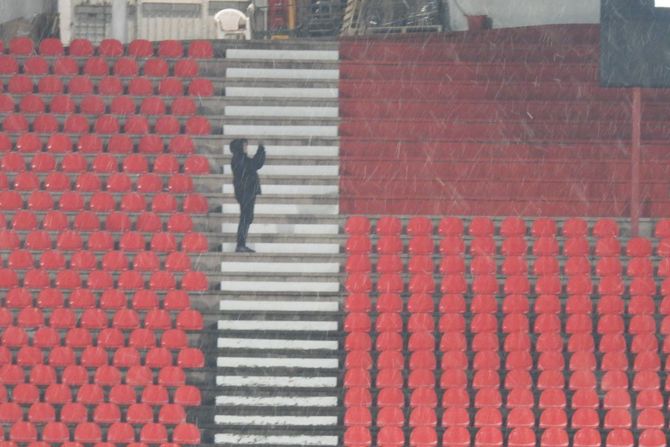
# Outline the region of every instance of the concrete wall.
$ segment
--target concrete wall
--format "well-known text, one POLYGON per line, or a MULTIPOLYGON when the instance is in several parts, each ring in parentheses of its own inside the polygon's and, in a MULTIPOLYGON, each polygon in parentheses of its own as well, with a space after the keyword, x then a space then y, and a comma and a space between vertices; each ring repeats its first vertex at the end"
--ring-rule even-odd
POLYGON ((0 2, 0 24, 8 22, 19 18, 30 19, 37 14, 42 12, 53 11, 57 2, 54 0, 4 0, 0 2))
POLYGON ((581 23, 599 23, 600 11, 600 0, 447 0, 449 8, 450 23, 453 30, 467 30, 467 23, 464 13, 470 15, 488 15, 492 20, 494 28, 518 27, 523 26, 554 24, 581 23))

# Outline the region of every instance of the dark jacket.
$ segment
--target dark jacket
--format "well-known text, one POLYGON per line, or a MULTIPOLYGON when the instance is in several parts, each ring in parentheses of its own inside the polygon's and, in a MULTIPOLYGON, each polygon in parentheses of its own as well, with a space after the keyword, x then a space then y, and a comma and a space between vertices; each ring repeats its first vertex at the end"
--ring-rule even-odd
POLYGON ((258 149, 255 155, 251 158, 246 155, 243 150, 243 140, 233 140, 230 145, 230 149, 233 155, 231 163, 234 178, 233 181, 235 196, 238 202, 242 202, 250 199, 261 193, 260 181, 257 172, 263 165, 265 161, 265 149, 263 145, 259 145, 258 149))

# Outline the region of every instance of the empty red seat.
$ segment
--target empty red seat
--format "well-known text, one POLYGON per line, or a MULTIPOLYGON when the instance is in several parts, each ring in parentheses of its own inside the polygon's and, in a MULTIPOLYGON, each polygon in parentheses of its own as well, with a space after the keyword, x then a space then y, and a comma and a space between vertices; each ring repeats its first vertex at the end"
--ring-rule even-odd
POLYGON ((154 88, 152 83, 150 79, 141 76, 137 76, 132 78, 128 84, 128 94, 134 96, 150 96, 153 94, 154 88))
POLYGON ((12 427, 10 431, 10 439, 15 442, 21 443, 25 443, 37 441, 37 430, 34 424, 30 422, 18 421, 12 427))
POLYGON ((69 48, 69 54, 73 56, 82 57, 88 57, 94 54, 94 48, 92 43, 87 39, 79 38, 71 41, 69 48))
POLYGON ((618 428, 609 432, 606 439, 606 447, 633 447, 634 443, 634 439, 632 434, 629 429, 622 428, 618 428))
POLYGON ((64 53, 64 49, 60 39, 56 38, 45 38, 40 41, 39 48, 39 54, 47 56, 59 56, 64 53))

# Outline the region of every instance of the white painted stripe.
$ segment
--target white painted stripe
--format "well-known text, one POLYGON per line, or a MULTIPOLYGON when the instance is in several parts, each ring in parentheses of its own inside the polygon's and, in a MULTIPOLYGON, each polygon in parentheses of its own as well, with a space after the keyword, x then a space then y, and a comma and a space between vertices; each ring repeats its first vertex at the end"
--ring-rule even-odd
MULTIPOLYGON (((316 204, 287 204, 257 203, 254 210, 256 215, 267 214, 275 214, 284 215, 288 214, 292 215, 311 214, 320 214, 337 215, 339 212, 339 204, 328 204, 324 205, 316 204)), ((239 205, 235 203, 222 204, 222 211, 224 214, 228 213, 233 214, 239 211, 239 205)))
POLYGON ((317 369, 338 369, 339 363, 337 358, 327 359, 329 358, 275 358, 253 357, 217 357, 217 366, 221 368, 294 368, 317 369))
POLYGON ((225 311, 242 311, 249 310, 273 312, 271 311, 286 312, 337 312, 339 309, 339 303, 335 301, 274 301, 267 300, 263 301, 251 300, 231 300, 225 299, 220 302, 220 310, 225 311))
POLYGON ((282 436, 278 435, 221 434, 215 434, 215 444, 240 445, 290 445, 313 446, 337 446, 339 441, 338 436, 325 436, 293 435, 286 435, 282 436))
MULTIPOLYGON (((263 183, 262 190, 264 196, 273 195, 289 196, 292 195, 337 195, 339 192, 339 185, 315 185, 309 184, 287 185, 281 185, 269 184, 263 183)), ((224 194, 233 194, 234 192, 233 184, 224 183, 222 190, 224 194)))
POLYGON ((216 382, 218 386, 243 387, 264 387, 287 388, 333 388, 337 386, 337 377, 304 377, 282 376, 217 376, 216 382))
POLYGON ((292 262, 221 262, 221 271, 225 273, 230 272, 245 272, 268 273, 276 272, 279 273, 339 273, 340 267, 338 263, 292 262))
POLYGON ((330 332, 338 330, 338 321, 302 321, 298 320, 294 321, 268 320, 219 320, 217 325, 219 330, 244 331, 279 331, 302 332, 306 331, 323 332, 330 332))
POLYGON ((339 69, 301 69, 255 68, 226 68, 226 78, 248 78, 289 79, 314 79, 339 80, 339 69))
POLYGON ((221 291, 234 291, 257 292, 261 291, 268 292, 338 292, 340 289, 340 284, 337 282, 317 282, 281 281, 260 281, 251 279, 250 281, 233 281, 229 280, 221 282, 221 291))
POLYGON ((272 49, 251 49, 247 48, 241 49, 226 49, 225 59, 258 59, 281 60, 310 60, 335 61, 339 61, 339 51, 335 50, 312 50, 288 49, 284 50, 272 49))
MULTIPOLYGON (((251 234, 279 234, 314 235, 318 234, 323 235, 334 235, 339 234, 339 225, 335 224, 312 224, 266 223, 253 223, 249 232, 251 234)), ((222 223, 222 233, 236 234, 238 223, 222 223)))
POLYGON ((221 349, 248 349, 271 350, 299 350, 303 351, 316 350, 338 350, 338 342, 326 340, 272 339, 230 338, 218 338, 217 343, 217 347, 221 349))
POLYGON ((280 118, 295 117, 326 118, 336 118, 340 115, 338 107, 310 107, 288 106, 284 107, 268 106, 226 106, 224 109, 224 115, 229 116, 262 117, 276 117, 280 118))
POLYGON ((224 96, 229 97, 252 97, 275 98, 289 98, 293 99, 302 98, 310 98, 333 99, 340 97, 338 88, 301 88, 297 87, 293 88, 289 87, 276 88, 272 87, 226 87, 224 91, 224 96))
POLYGON ((238 415, 215 415, 215 423, 221 425, 253 425, 276 426, 325 426, 337 424, 337 416, 272 416, 250 415, 236 416, 238 415))
MULTIPOLYGON (((339 165, 267 165, 267 164, 261 168, 261 175, 294 176, 337 176, 339 173, 339 165)), ((224 167, 224 174, 228 175, 232 175, 231 165, 227 164, 224 167)))
POLYGON ((307 396, 284 396, 262 397, 236 396, 216 396, 216 406, 241 406, 272 407, 334 407, 338 405, 338 398, 335 396, 313 397, 307 396))
MULTIPOLYGON (((248 242, 247 246, 255 250, 260 253, 302 254, 338 254, 340 249, 339 244, 325 244, 315 243, 311 244, 303 243, 256 243, 248 242)), ((236 243, 222 243, 222 252, 234 252, 236 247, 236 243)), ((244 254, 237 254, 237 256, 244 256, 244 254)))
POLYGON ((310 137, 316 136, 325 137, 336 137, 338 134, 338 126, 324 125, 303 126, 293 125, 256 125, 234 124, 223 124, 223 135, 235 136, 244 135, 267 136, 292 136, 301 137, 305 136, 310 137))
MULTIPOLYGON (((270 145, 265 146, 268 156, 294 156, 298 157, 311 156, 337 156, 339 153, 339 146, 325 146, 299 145, 270 145)), ((224 153, 229 154, 229 146, 227 143, 224 147, 224 153)))

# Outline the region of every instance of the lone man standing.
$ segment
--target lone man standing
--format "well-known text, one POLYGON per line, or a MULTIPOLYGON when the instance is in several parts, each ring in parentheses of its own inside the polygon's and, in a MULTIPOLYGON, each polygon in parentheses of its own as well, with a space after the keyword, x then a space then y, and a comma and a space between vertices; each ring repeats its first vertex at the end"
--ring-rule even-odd
POLYGON ((244 138, 233 140, 230 144, 230 150, 233 155, 231 162, 231 166, 233 173, 233 181, 235 197, 240 206, 240 216, 237 233, 237 239, 236 252, 249 253, 255 252, 246 246, 246 240, 250 226, 254 217, 254 209, 256 196, 261 194, 260 180, 257 172, 263 165, 265 161, 265 148, 260 142, 256 154, 252 157, 248 157, 248 141, 244 138))

